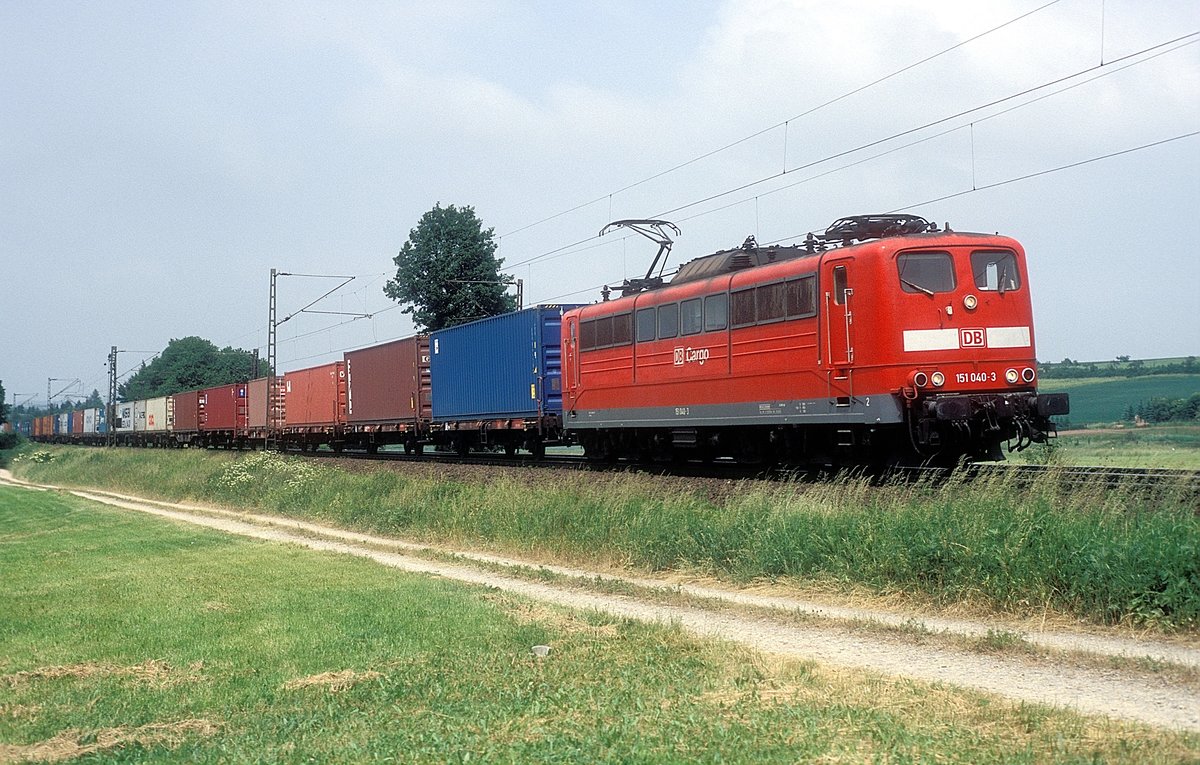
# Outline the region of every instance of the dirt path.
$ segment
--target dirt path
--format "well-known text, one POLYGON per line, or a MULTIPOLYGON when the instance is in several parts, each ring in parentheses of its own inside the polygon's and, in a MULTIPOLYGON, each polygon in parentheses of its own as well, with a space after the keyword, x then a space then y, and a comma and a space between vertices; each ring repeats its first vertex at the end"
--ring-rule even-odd
MULTIPOLYGON (((659 588, 703 598, 831 619, 871 620, 889 625, 922 624, 929 630, 971 636, 987 635, 989 630, 1012 630, 1011 625, 848 608, 653 579, 621 577, 473 553, 457 552, 459 562, 432 560, 414 554, 429 547, 280 518, 159 502, 99 492, 73 491, 75 495, 114 506, 258 539, 303 545, 312 549, 363 556, 399 569, 493 587, 544 602, 580 609, 592 609, 619 617, 678 624, 697 635, 739 642, 766 652, 980 690, 1019 701, 1043 703, 1165 727, 1200 732, 1200 692, 1162 678, 1081 662, 1046 662, 1015 655, 988 655, 937 645, 916 643, 874 631, 854 631, 837 624, 821 625, 819 619, 798 624, 765 611, 754 614, 661 603, 654 599, 590 592, 566 585, 549 584, 480 568, 473 563, 546 569, 565 576, 626 582, 644 588, 659 588)), ((1071 632, 1021 632, 1028 643, 1114 656, 1143 657, 1200 668, 1200 648, 1071 632)), ((0 470, 0 481, 21 485, 8 472, 0 470)))

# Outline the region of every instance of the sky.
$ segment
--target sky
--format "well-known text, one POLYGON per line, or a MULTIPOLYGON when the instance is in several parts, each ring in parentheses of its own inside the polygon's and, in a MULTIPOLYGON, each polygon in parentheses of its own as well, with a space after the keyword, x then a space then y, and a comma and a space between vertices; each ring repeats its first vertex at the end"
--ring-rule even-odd
MULTIPOLYGON (((667 218, 680 226, 669 267, 740 243, 752 233, 760 243, 796 241, 845 215, 903 210, 963 230, 997 232, 1017 238, 1027 248, 1039 360, 1200 356, 1200 262, 1192 236, 1200 220, 1200 7, 1194 0, 717 0, 579 3, 472 0, 365 2, 75 2, 0 0, 0 262, 5 278, 0 345, 0 378, 12 402, 42 404, 47 389, 106 393, 108 349, 116 344, 123 375, 177 338, 193 335, 266 354, 270 271, 357 278, 312 309, 346 314, 300 313, 279 326, 278 366, 283 371, 329 362, 343 351, 413 334, 412 320, 381 291, 409 231, 434 204, 469 205, 498 238, 505 272, 523 280, 525 303, 592 303, 603 285, 644 274, 657 248, 634 235, 597 234, 610 219, 667 218)), ((278 280, 278 315, 290 316, 340 280, 292 276, 278 280)))

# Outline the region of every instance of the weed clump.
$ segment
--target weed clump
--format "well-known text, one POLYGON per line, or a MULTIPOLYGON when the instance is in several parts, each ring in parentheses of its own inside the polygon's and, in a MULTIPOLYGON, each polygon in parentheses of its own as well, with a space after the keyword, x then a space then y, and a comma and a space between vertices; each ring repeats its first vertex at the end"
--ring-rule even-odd
POLYGON ((283 512, 302 512, 308 508, 305 498, 328 471, 323 467, 306 460, 286 457, 274 452, 255 452, 243 457, 226 462, 218 473, 209 480, 213 496, 227 502, 244 504, 248 501, 256 506, 283 512))
POLYGON ((43 450, 36 450, 34 451, 16 455, 11 459, 14 464, 24 463, 35 464, 44 464, 54 461, 57 455, 51 451, 43 450))

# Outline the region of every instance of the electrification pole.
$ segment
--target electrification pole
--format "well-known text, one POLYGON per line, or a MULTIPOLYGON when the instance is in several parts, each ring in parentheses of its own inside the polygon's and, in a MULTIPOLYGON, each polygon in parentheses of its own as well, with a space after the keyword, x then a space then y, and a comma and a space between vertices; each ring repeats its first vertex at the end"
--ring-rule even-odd
POLYGON ((47 387, 47 408, 51 408, 53 398, 58 396, 66 392, 74 386, 79 385, 81 381, 77 378, 48 378, 47 387), (66 382, 69 384, 56 393, 52 393, 52 382, 66 382))
POLYGON ((270 271, 269 324, 267 358, 267 363, 269 379, 268 384, 268 431, 264 445, 267 450, 274 447, 280 425, 279 418, 280 400, 281 392, 276 374, 277 288, 277 270, 273 267, 270 271))
POLYGON ((115 446, 115 433, 117 386, 117 357, 118 351, 117 346, 113 345, 108 358, 109 366, 109 389, 107 409, 106 446, 115 446))
POLYGON ((268 343, 269 388, 271 391, 270 410, 268 414, 270 425, 266 447, 271 448, 279 437, 283 424, 279 419, 284 407, 283 394, 276 371, 277 326, 288 321, 300 313, 308 313, 332 315, 347 315, 356 318, 371 318, 373 314, 333 311, 324 311, 310 310, 312 306, 353 281, 357 277, 349 276, 318 274, 305 274, 282 272, 272 268, 270 274, 270 293, 268 343), (339 285, 329 290, 294 313, 288 315, 281 319, 277 319, 277 280, 279 276, 284 276, 343 280, 339 285))

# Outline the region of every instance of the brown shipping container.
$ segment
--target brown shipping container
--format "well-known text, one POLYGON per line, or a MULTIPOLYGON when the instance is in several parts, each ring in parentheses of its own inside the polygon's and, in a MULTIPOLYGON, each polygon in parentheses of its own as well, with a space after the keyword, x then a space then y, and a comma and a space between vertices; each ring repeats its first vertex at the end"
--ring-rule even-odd
POLYGON ((199 430, 199 414, 198 399, 201 391, 188 391, 174 395, 174 419, 173 430, 178 433, 183 432, 195 432, 199 430))
POLYGON ((268 410, 269 378, 264 377, 252 380, 247 385, 247 418, 248 426, 253 429, 262 429, 268 427, 268 410))
POLYGON ((71 433, 74 434, 82 434, 84 430, 84 414, 83 410, 79 410, 72 412, 71 433))
POLYGON ((341 425, 345 423, 347 390, 346 385, 345 361, 338 361, 326 365, 288 372, 284 376, 284 386, 285 426, 290 427, 299 427, 341 425))
POLYGON ((247 383, 237 383, 207 389, 201 392, 201 407, 200 426, 201 430, 242 431, 247 427, 247 383))
POLYGON ((347 421, 352 424, 371 423, 392 423, 431 419, 429 357, 428 337, 417 336, 345 353, 346 374, 348 386, 347 421))

